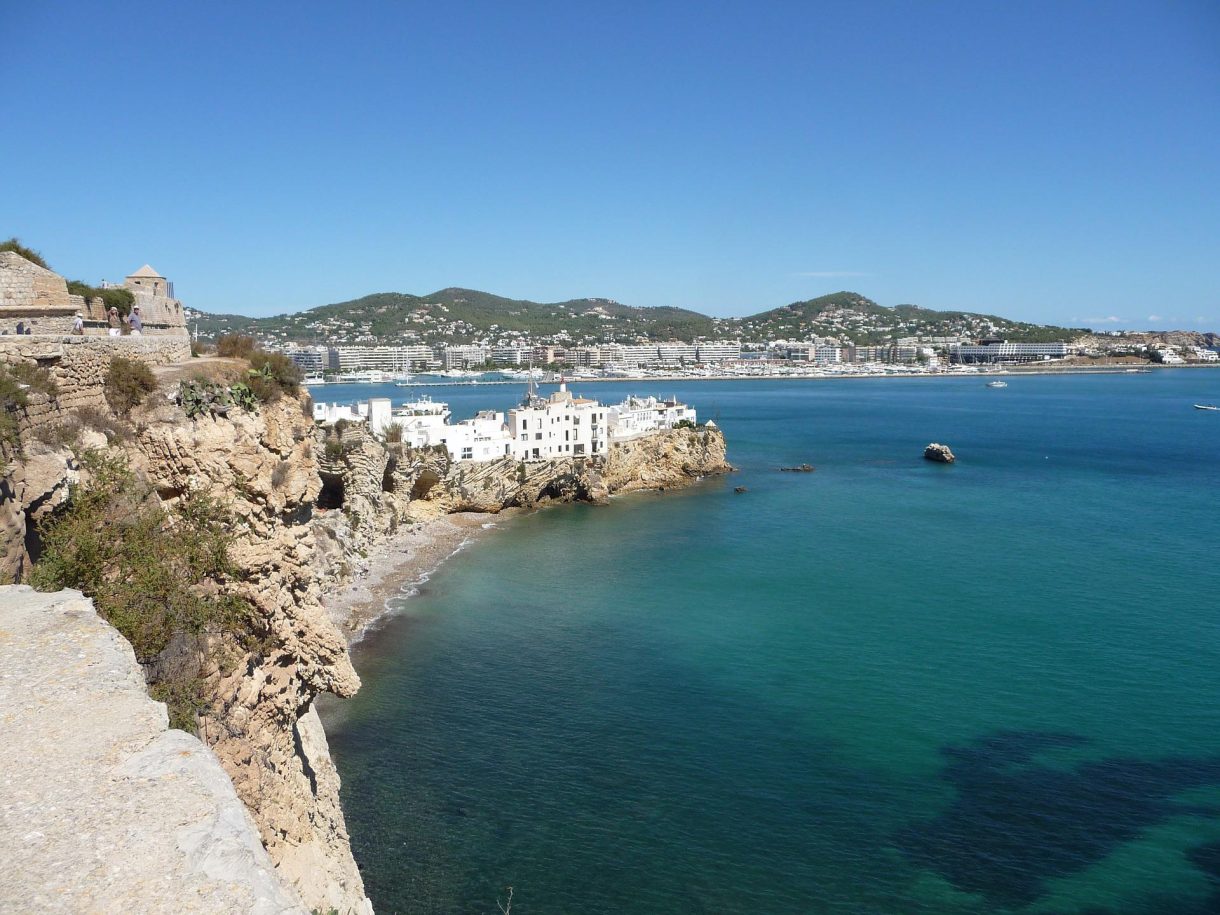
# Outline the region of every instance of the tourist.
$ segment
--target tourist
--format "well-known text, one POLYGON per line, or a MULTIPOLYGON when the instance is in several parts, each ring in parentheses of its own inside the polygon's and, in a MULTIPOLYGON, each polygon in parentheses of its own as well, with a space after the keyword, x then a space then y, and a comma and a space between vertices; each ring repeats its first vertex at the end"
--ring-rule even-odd
POLYGON ((73 324, 71 332, 72 335, 83 335, 84 329, 83 315, 79 311, 74 314, 73 324))
POLYGON ((142 320, 139 305, 132 307, 128 320, 131 335, 136 336, 142 336, 142 320))
POLYGON ((121 336, 121 320, 116 307, 111 306, 108 314, 109 336, 121 336))

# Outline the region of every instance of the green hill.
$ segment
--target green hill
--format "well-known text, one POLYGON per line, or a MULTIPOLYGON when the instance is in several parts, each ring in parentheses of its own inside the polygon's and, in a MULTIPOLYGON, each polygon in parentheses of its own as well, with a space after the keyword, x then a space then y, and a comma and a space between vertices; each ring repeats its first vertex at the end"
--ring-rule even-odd
POLYGON ((1035 342, 1072 339, 1088 331, 1013 321, 998 316, 958 311, 938 311, 908 304, 887 308, 855 292, 842 291, 809 300, 797 302, 748 317, 723 323, 725 333, 735 323, 743 340, 804 339, 814 336, 842 338, 861 344, 877 344, 905 337, 928 336, 1004 337, 1009 340, 1035 342))
POLYGON ((878 343, 909 336, 1003 336, 1009 339, 1038 341, 1075 338, 1085 331, 1011 321, 995 316, 953 311, 936 311, 913 305, 882 306, 855 292, 844 291, 780 307, 743 318, 714 318, 686 309, 670 307, 635 308, 606 298, 588 298, 549 303, 512 299, 480 291, 451 287, 423 296, 391 292, 377 293, 296 313, 263 318, 193 312, 201 338, 213 339, 226 333, 246 333, 287 343, 432 344, 514 340, 549 341, 566 344, 709 339, 724 338, 755 342, 777 339, 805 339, 816 336, 841 338, 859 343, 878 343))

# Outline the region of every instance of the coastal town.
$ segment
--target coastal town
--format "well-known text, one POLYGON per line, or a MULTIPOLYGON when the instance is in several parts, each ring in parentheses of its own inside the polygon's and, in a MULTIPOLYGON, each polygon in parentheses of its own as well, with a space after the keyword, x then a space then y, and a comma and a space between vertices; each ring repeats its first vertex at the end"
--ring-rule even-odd
POLYGON ((1220 362, 1220 339, 1213 334, 1116 332, 1094 333, 1085 330, 1056 339, 1011 339, 1008 332, 1024 337, 1046 336, 977 317, 947 319, 922 327, 934 333, 910 333, 917 327, 891 323, 889 318, 838 306, 821 311, 815 328, 836 330, 833 336, 812 333, 758 339, 754 325, 737 323, 738 338, 651 339, 606 332, 606 340, 573 343, 566 332, 533 336, 493 331, 470 343, 470 326, 452 328, 454 339, 389 343, 365 333, 355 336, 328 320, 313 329, 327 335, 327 343, 302 344, 256 326, 246 327, 265 349, 285 352, 307 375, 307 383, 415 381, 520 381, 531 377, 554 382, 561 373, 568 379, 811 377, 910 374, 972 373, 1006 367, 1045 368, 1104 365, 1121 362, 1169 365, 1206 364, 1220 362))
POLYGON ((521 462, 604 456, 611 445, 664 430, 697 426, 696 410, 674 398, 630 397, 612 406, 573 394, 562 381, 558 390, 543 398, 532 384, 520 405, 506 412, 491 410, 480 411, 473 417, 453 424, 448 404, 425 397, 392 409, 391 398, 377 397, 348 405, 314 402, 313 417, 320 425, 362 424, 378 439, 417 448, 443 447, 452 461, 487 461, 510 457, 521 462))

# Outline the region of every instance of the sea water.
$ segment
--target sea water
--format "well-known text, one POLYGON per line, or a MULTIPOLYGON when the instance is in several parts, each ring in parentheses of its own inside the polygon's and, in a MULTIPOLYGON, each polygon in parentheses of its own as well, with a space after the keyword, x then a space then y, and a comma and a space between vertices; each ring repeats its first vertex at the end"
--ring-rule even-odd
MULTIPOLYGON (((1192 402, 1220 402, 1220 371, 1180 370, 1143 375, 1010 377, 1007 389, 988 389, 981 378, 580 384, 578 390, 606 401, 634 393, 676 394, 724 429, 738 473, 682 491, 625 495, 606 507, 561 506, 511 520, 454 558, 354 649, 364 686, 355 699, 324 710, 355 855, 378 912, 492 913, 513 886, 513 913, 1196 913, 1220 911, 1220 414, 1192 410, 1192 402), (921 459, 930 441, 949 443, 960 459, 949 467, 921 459), (815 465, 813 474, 778 472, 800 462, 815 465)), ((520 396, 514 388, 437 389, 461 416, 520 396)))

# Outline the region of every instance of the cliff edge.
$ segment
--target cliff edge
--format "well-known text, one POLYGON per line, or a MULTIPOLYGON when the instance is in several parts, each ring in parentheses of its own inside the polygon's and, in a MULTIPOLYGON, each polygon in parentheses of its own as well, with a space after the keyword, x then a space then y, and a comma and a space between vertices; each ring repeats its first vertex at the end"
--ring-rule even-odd
POLYGON ((0 804, 0 854, 8 869, 0 912, 61 911, 168 913, 306 913, 295 893, 280 882, 252 820, 216 756, 194 736, 168 728, 165 706, 148 698, 144 674, 128 642, 96 614, 90 601, 74 590, 39 594, 25 585, 0 587, 0 740, 3 800, 0 804))

